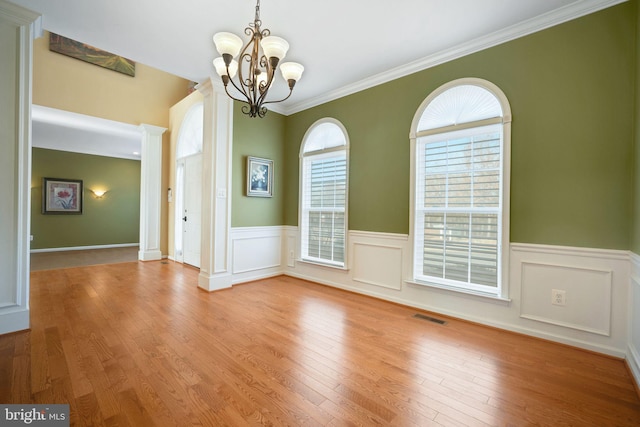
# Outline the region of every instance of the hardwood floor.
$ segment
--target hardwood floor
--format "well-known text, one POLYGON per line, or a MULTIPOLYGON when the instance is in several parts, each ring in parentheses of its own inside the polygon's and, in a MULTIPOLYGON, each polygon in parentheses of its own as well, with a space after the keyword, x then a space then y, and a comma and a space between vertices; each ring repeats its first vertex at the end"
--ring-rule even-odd
POLYGON ((197 271, 171 262, 136 262, 35 272, 31 276, 31 331, 0 336, 0 403, 69 403, 72 425, 113 426, 189 426, 298 425, 347 426, 352 425, 429 426, 640 426, 640 402, 624 361, 452 319, 441 325, 413 317, 417 310, 283 276, 209 293, 196 288, 197 271))

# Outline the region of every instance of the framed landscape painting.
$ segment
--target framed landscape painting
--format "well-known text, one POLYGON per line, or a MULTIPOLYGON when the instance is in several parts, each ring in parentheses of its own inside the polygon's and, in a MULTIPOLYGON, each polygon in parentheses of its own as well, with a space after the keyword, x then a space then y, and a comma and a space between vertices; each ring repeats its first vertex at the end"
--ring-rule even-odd
POLYGON ((83 180, 78 180, 51 178, 43 178, 43 189, 42 214, 81 214, 83 203, 83 180))
POLYGON ((247 196, 268 197, 272 197, 273 165, 273 160, 266 159, 249 156, 247 158, 247 196))
POLYGON ((77 41, 62 36, 54 33, 50 33, 49 48, 52 51, 108 69, 122 73, 132 77, 135 77, 135 62, 128 59, 77 41))

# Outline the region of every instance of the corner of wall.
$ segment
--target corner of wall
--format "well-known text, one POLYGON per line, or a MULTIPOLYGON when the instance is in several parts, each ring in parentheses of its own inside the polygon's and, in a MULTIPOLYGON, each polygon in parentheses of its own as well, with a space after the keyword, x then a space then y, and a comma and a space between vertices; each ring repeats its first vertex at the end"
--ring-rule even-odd
POLYGON ((630 285, 629 292, 629 336, 626 359, 630 370, 636 382, 636 387, 640 393, 640 256, 631 251, 630 255, 631 263, 630 285))

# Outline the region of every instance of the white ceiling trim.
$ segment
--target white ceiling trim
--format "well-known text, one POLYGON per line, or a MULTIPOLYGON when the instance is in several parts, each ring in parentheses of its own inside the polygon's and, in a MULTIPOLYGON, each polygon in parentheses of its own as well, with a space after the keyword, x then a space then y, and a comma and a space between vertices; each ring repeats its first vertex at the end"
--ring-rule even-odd
POLYGON ((34 22, 34 36, 38 34, 38 32, 42 30, 42 18, 41 14, 32 11, 23 7, 1 0, 0 1, 0 11, 3 15, 11 17, 13 21, 22 25, 28 25, 34 22))
POLYGON ((471 42, 462 44, 379 74, 370 77, 353 84, 326 93, 321 96, 293 104, 281 113, 289 115, 359 92, 405 76, 493 47, 592 13, 626 2, 628 0, 579 0, 566 6, 476 39, 471 42))

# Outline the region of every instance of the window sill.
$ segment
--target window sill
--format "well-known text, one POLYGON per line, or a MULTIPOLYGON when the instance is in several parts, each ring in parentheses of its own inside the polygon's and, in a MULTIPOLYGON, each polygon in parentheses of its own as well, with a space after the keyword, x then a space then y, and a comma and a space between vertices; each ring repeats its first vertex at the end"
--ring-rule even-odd
POLYGON ((467 295, 483 299, 488 300, 506 305, 510 305, 512 299, 488 293, 450 286, 435 283, 425 282, 421 282, 409 280, 405 280, 405 283, 419 286, 433 288, 441 290, 452 293, 467 295))
POLYGON ((348 271, 349 269, 345 266, 337 265, 328 263, 324 263, 317 261, 310 260, 304 259, 296 259, 296 262, 316 266, 323 267, 336 270, 348 271))

